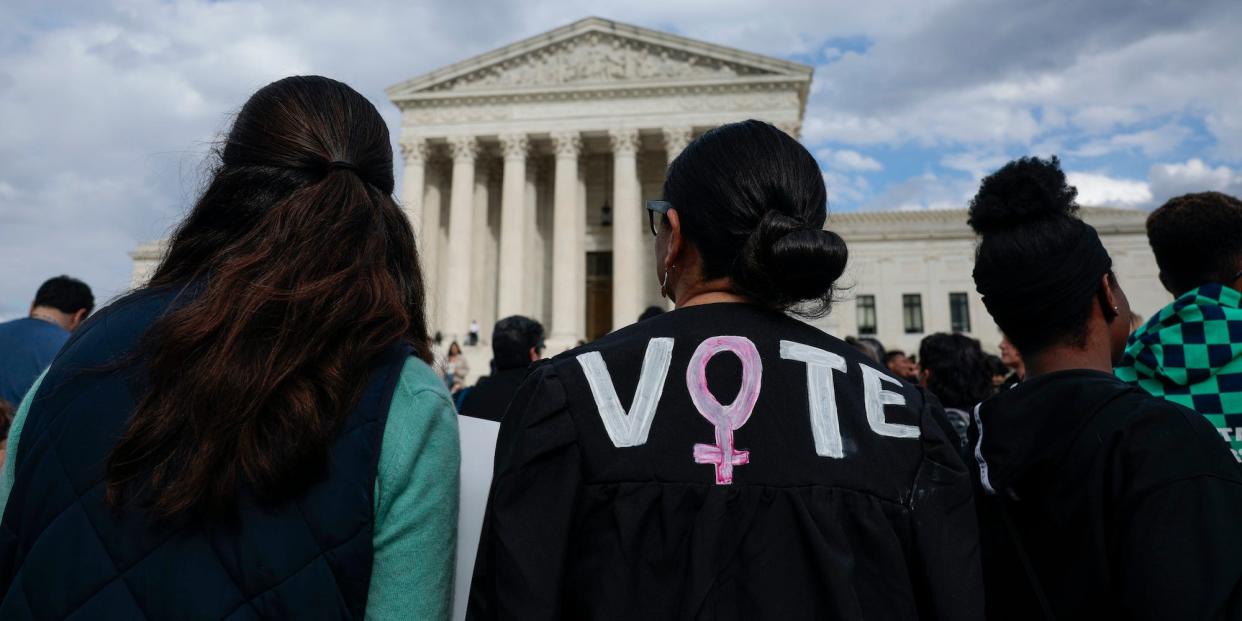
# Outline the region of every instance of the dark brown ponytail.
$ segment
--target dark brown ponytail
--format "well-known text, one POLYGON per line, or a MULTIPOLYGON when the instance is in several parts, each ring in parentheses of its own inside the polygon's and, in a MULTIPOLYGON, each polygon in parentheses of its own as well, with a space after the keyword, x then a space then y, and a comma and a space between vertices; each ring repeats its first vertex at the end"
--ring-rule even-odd
POLYGON ((373 105, 347 85, 321 77, 290 77, 261 88, 243 107, 219 153, 220 161, 209 187, 173 236, 167 254, 148 287, 190 286, 194 294, 152 324, 139 352, 148 371, 146 390, 107 464, 108 499, 114 504, 134 499, 160 516, 231 509, 239 487, 246 484, 262 500, 277 500, 299 492, 324 473, 331 441, 357 398, 371 362, 385 348, 405 340, 423 360, 430 360, 421 274, 412 229, 393 198, 392 154, 387 128, 373 105))

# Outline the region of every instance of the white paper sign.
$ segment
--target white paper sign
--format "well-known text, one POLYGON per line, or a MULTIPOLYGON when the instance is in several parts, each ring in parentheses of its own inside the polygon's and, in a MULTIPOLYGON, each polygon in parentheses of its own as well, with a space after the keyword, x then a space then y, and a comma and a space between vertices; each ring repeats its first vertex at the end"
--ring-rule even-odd
POLYGON ((465 617, 474 565, 492 476, 495 448, 499 427, 497 422, 466 416, 458 416, 462 460, 460 470, 460 501, 457 538, 455 594, 453 620, 462 621, 465 617))

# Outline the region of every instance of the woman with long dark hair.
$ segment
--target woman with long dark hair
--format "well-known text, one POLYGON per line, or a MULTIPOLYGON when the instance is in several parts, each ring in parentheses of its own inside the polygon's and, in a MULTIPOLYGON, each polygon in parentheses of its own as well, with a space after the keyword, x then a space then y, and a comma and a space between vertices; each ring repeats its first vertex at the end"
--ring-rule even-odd
POLYGON ((463 388, 469 373, 469 364, 458 342, 452 341, 445 356, 442 367, 442 374, 443 380, 450 393, 455 393, 463 388))
POLYGON ((988 310, 1026 364, 1024 381, 984 401, 976 410, 980 521, 989 619, 1242 619, 1242 531, 1236 524, 1242 512, 1242 477, 1228 447, 1204 417, 1123 383, 1111 374, 1129 335, 1131 311, 1097 231, 1077 217, 1076 190, 1068 185, 1056 159, 1023 158, 1008 164, 984 180, 970 206, 970 224, 980 235, 973 278, 988 310))
POLYGON ((843 342, 785 313, 826 313, 848 257, 844 241, 826 229, 826 187, 815 159, 794 139, 767 123, 748 121, 715 128, 690 144, 670 166, 662 200, 649 203, 658 281, 678 308, 623 329, 536 366, 502 421, 494 479, 472 587, 470 611, 478 619, 978 619, 982 609, 975 523, 968 472, 939 425, 934 399, 843 342))
POLYGON ((452 404, 431 366, 421 274, 411 227, 393 198, 392 152, 386 125, 373 105, 347 85, 321 77, 290 77, 255 92, 237 115, 205 192, 169 241, 168 251, 149 284, 103 309, 78 330, 20 408, 0 493, 7 501, 0 538, 0 618, 446 618, 451 602, 459 452, 452 404))

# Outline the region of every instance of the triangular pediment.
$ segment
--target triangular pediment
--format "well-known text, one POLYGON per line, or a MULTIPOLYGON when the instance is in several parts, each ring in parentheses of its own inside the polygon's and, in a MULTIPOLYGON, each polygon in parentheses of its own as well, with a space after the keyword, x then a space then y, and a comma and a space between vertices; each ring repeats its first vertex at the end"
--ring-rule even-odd
POLYGON ((596 18, 589 18, 542 35, 536 36, 391 87, 387 92, 394 101, 447 95, 534 91, 679 82, 719 82, 779 79, 784 78, 809 82, 812 68, 792 62, 596 18))

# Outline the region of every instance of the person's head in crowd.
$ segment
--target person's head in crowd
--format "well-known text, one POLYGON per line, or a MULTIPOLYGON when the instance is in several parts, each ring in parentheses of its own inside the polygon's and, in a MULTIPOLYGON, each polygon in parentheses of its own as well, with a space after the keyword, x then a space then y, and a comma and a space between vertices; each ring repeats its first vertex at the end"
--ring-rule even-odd
POLYGON ((462 350, 460 344, 455 340, 450 343, 447 353, 448 357, 459 356, 462 354, 462 350))
POLYGON ((936 333, 926 337, 920 342, 919 353, 920 365, 919 382, 935 395, 945 407, 968 411, 994 392, 992 371, 978 341, 962 334, 936 333))
POLYGON ((4 465, 7 454, 7 443, 10 427, 13 421, 15 412, 15 406, 4 399, 0 399, 0 468, 4 465))
POLYGON ((670 165, 663 188, 663 201, 649 202, 655 239, 656 273, 663 294, 680 306, 727 295, 778 311, 791 310, 808 317, 826 314, 847 260, 846 244, 837 234, 823 229, 827 214, 827 194, 819 164, 798 141, 768 123, 750 120, 716 127, 691 143, 670 165))
POLYGON ((1009 339, 1006 335, 1002 335, 1002 339, 999 346, 1000 352, 1000 358, 1006 367, 1011 370, 1012 374, 1015 379, 1020 380, 1024 378, 1026 373, 1022 355, 1009 339))
POLYGON ((1076 189, 1068 185, 1056 157, 1046 160, 1028 156, 1011 162, 983 180, 969 207, 969 224, 980 236, 973 275, 984 304, 1009 342, 1020 352, 1027 371, 1040 364, 1043 353, 1055 347, 1062 357, 1071 352, 1081 356, 1085 365, 1111 368, 1121 357, 1129 331, 1131 312, 1126 298, 1112 270, 1112 262, 1095 229, 1077 217, 1076 189))
POLYGON ((649 306, 642 312, 638 318, 639 322, 658 316, 664 313, 665 311, 662 307, 653 305, 654 306, 649 306))
POLYGON ((75 330, 93 310, 95 302, 91 288, 80 280, 64 275, 46 280, 38 289, 30 309, 30 316, 54 323, 71 332, 75 330))
POLYGON ((986 362, 992 381, 994 388, 1000 388, 1006 381, 1011 372, 1010 368, 1007 366, 999 356, 992 354, 985 354, 986 362))
POLYGON ((906 354, 906 353, 900 350, 890 350, 885 353, 884 362, 887 368, 898 377, 914 382, 918 381, 918 376, 915 365, 906 354))
POLYGON ((1178 196, 1168 201, 1149 215, 1146 225, 1148 238, 1160 271, 1159 278, 1166 289, 1176 297, 1203 285, 1217 283, 1242 291, 1242 201, 1232 196, 1218 192, 1202 192, 1178 196))
POLYGON ((194 296, 157 319, 143 340, 149 379, 128 427, 109 458, 106 473, 109 500, 138 497, 160 515, 230 507, 238 486, 247 485, 263 499, 285 498, 300 492, 326 465, 330 442, 365 386, 371 362, 398 343, 406 343, 422 360, 431 362, 421 268, 410 223, 394 199, 393 153, 386 122, 371 102, 346 84, 319 76, 295 76, 276 81, 258 90, 241 108, 221 144, 206 189, 170 239, 169 248, 147 288, 189 286, 194 296))
POLYGON ((497 321, 492 334, 493 368, 498 372, 512 369, 525 368, 541 357, 544 346, 544 328, 539 322, 525 316, 515 315, 497 321))
POLYGON ((883 364, 886 358, 887 352, 883 344, 875 337, 864 336, 857 339, 868 349, 870 357, 877 362, 883 364))
POLYGON ((877 339, 866 337, 859 338, 848 335, 845 339, 846 343, 872 360, 880 364, 885 364, 886 351, 877 339))

